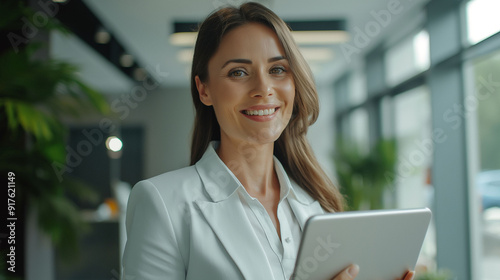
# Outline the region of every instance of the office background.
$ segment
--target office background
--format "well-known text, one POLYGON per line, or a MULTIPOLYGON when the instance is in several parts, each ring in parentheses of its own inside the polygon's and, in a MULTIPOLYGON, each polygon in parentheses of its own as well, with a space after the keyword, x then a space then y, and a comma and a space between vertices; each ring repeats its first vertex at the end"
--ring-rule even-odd
MULTIPOLYGON (((454 279, 498 280, 500 269, 500 154, 498 147, 500 140, 500 16, 500 2, 493 0, 364 0, 307 1, 259 0, 288 22, 301 22, 329 22, 323 37, 305 39, 299 44, 314 73, 320 98, 320 117, 308 133, 311 144, 322 165, 332 178, 337 178, 336 155, 344 142, 352 142, 360 155, 368 155, 382 138, 396 140, 396 161, 393 171, 383 175, 392 184, 383 192, 383 208, 430 207, 433 211, 433 222, 428 232, 418 264, 421 271, 449 271, 454 279)), ((136 181, 188 165, 193 115, 189 78, 192 43, 188 37, 179 39, 179 23, 197 23, 219 6, 242 4, 239 0, 133 1, 68 1, 27 1, 34 9, 67 25, 74 34, 66 35, 54 30, 43 38, 47 44, 45 59, 59 59, 78 65, 81 79, 103 94, 110 105, 110 115, 90 114, 79 119, 67 118, 63 122, 70 128, 66 145, 76 152, 81 143, 96 140, 91 152, 83 156, 70 173, 92 185, 99 197, 94 203, 76 203, 92 228, 80 241, 82 249, 77 263, 65 264, 42 232, 26 232, 25 279, 119 279, 121 250, 125 239, 122 226, 125 194, 136 181), (119 137, 123 146, 115 153, 103 140, 111 136, 119 137), (114 129, 104 130, 101 126, 109 121, 114 129)), ((361 209, 371 206, 361 203, 361 209)))

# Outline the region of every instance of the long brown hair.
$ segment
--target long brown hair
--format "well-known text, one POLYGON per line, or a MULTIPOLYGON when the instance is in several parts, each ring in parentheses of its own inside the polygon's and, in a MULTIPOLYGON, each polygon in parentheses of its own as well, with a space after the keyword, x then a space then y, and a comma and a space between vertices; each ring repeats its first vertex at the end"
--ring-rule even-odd
POLYGON ((296 91, 292 116, 289 123, 279 138, 275 143, 274 154, 280 161, 291 178, 321 204, 325 210, 331 212, 343 210, 344 200, 339 191, 320 166, 311 149, 306 137, 308 127, 316 121, 319 111, 318 97, 311 70, 299 50, 285 22, 269 9, 258 3, 249 2, 237 7, 225 7, 213 13, 200 25, 194 53, 191 75, 191 91, 196 112, 191 151, 191 164, 195 164, 200 159, 212 140, 220 140, 220 128, 212 106, 205 106, 200 100, 195 81, 197 75, 203 83, 208 80, 208 64, 210 59, 215 53, 224 35, 234 28, 252 22, 256 22, 266 25, 274 31, 283 47, 294 77, 296 91))

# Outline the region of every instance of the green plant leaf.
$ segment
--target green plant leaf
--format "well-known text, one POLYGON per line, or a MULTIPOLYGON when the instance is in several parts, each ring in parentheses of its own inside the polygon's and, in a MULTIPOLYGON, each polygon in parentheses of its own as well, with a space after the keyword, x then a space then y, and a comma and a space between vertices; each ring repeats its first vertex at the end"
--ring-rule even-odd
POLYGON ((451 280, 452 278, 452 274, 450 271, 446 270, 440 270, 438 271, 429 271, 421 273, 418 273, 415 278, 415 280, 451 280))
MULTIPOLYGON (((64 163, 66 158, 65 140, 66 128, 62 121, 69 116, 82 116, 89 112, 108 113, 110 110, 105 98, 98 92, 87 85, 78 78, 76 66, 66 62, 49 59, 36 61, 32 55, 46 45, 31 42, 15 51, 13 47, 0 53, 0 125, 7 133, 1 137, 0 158, 0 168, 1 172, 14 171, 17 176, 16 202, 20 207, 38 210, 39 226, 49 235, 56 246, 65 256, 76 256, 78 241, 83 229, 87 229, 87 224, 83 221, 78 209, 68 197, 68 193, 74 193, 77 197, 90 201, 96 201, 96 194, 84 183, 68 178, 61 179, 52 165, 56 162, 64 163)), ((3 33, 16 32, 22 28, 22 17, 32 19, 35 11, 25 6, 24 1, 9 1, 0 1, 0 29, 3 33)), ((50 19, 41 32, 55 29, 63 33, 69 33, 57 20, 50 19)))
POLYGON ((14 102, 15 111, 17 111, 15 115, 18 117, 20 125, 22 126, 24 130, 34 135, 37 139, 51 140, 53 135, 50 125, 56 122, 49 116, 40 111, 36 108, 22 102, 14 102))
POLYGON ((14 104, 8 100, 4 100, 0 101, 0 106, 4 106, 5 108, 6 116, 8 124, 8 127, 12 130, 16 130, 19 125, 18 119, 16 117, 16 112, 14 104))
POLYGON ((345 195, 349 210, 360 210, 360 207, 365 204, 369 205, 371 209, 379 209, 384 207, 383 202, 384 191, 392 187, 392 181, 387 181, 386 174, 394 171, 396 159, 396 150, 395 141, 391 139, 382 139, 367 153, 363 153, 357 144, 351 141, 347 142, 342 140, 337 140, 336 150, 333 156, 341 192, 345 195))

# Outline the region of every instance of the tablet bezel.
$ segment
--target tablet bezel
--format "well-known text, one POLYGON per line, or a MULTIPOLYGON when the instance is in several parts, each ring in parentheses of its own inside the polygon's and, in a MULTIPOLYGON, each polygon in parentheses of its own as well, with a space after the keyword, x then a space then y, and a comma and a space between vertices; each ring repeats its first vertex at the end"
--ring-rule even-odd
POLYGON ((402 276, 407 270, 414 270, 431 218, 431 211, 427 208, 420 208, 416 209, 403 209, 360 211, 323 214, 310 217, 305 225, 299 249, 293 274, 291 280, 318 280, 330 279, 349 265, 356 262, 361 268, 356 280, 395 279, 402 276))

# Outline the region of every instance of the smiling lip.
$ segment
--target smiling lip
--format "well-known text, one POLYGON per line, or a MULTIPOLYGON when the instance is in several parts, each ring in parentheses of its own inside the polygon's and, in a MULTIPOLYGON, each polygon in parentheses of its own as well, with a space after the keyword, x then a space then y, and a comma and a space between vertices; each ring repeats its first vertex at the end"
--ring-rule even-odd
POLYGON ((272 105, 259 105, 257 106, 253 106, 244 110, 240 111, 244 116, 250 119, 255 121, 262 122, 268 121, 272 119, 276 116, 276 112, 280 109, 280 107, 272 105))

